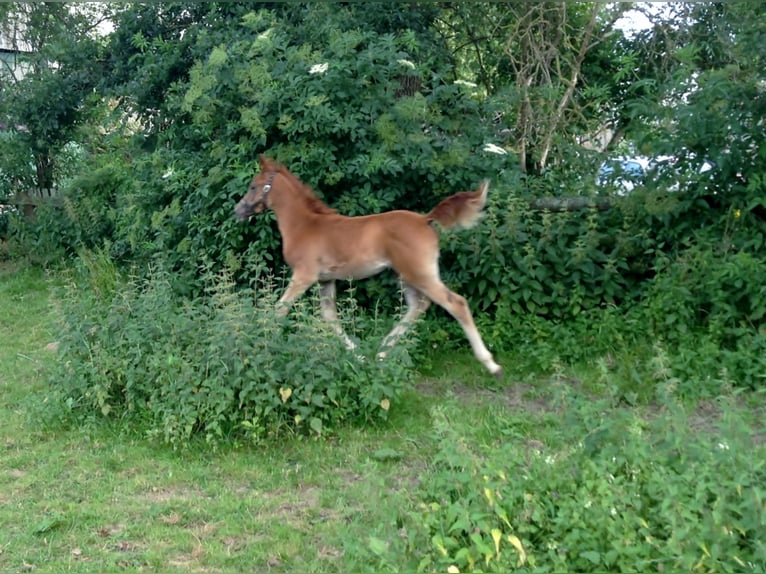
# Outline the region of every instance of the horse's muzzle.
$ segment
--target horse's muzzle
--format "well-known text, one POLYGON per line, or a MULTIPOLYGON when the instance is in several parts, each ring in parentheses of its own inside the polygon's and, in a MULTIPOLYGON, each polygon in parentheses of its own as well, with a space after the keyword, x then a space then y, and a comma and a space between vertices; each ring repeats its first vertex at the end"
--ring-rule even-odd
POLYGON ((235 216, 238 221, 243 222, 247 220, 253 213, 252 207, 245 205, 241 204, 237 204, 234 210, 235 216))
POLYGON ((240 203, 235 206, 235 215, 238 221, 243 222, 253 216, 262 213, 267 209, 264 203, 259 201, 254 204, 240 203))

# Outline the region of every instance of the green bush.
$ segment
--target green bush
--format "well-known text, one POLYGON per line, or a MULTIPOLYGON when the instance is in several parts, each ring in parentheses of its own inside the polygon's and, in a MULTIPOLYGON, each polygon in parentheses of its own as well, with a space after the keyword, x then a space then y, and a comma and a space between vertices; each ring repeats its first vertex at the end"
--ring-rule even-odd
MULTIPOLYGON (((57 157, 57 192, 54 198, 37 206, 32 218, 13 218, 8 224, 8 237, 17 255, 25 257, 34 263, 45 266, 57 264, 62 265, 83 249, 91 249, 114 244, 116 213, 124 203, 124 197, 129 194, 130 184, 128 175, 130 167, 114 154, 88 156, 78 145, 66 145, 57 157)), ((29 192, 33 187, 22 190, 29 192)))
MULTIPOLYGON (((434 458, 434 470, 416 495, 419 507, 400 518, 407 534, 404 544, 423 572, 607 572, 676 571, 726 572, 759 571, 766 567, 766 524, 763 502, 766 473, 762 446, 754 448, 746 432, 735 425, 704 434, 692 429, 679 404, 648 420, 628 411, 604 418, 601 403, 578 401, 565 407, 559 432, 566 447, 557 450, 539 441, 497 443, 479 450, 463 432, 459 413, 436 408, 433 412, 437 452, 434 458)), ((519 435, 498 420, 497 437, 519 435)))
POLYGON ((62 217, 62 211, 59 206, 51 204, 42 204, 35 209, 34 220, 28 219, 20 213, 13 214, 8 220, 8 244, 13 257, 25 259, 34 265, 38 265, 42 267, 55 267, 63 264, 67 261, 68 249, 71 245, 67 238, 72 235, 72 226, 68 218, 62 217))
POLYGON ((276 298, 270 284, 239 290, 224 276, 207 275, 205 294, 187 301, 176 297, 166 273, 157 271, 146 280, 120 280, 107 256, 91 256, 84 260, 89 270, 89 289, 74 282, 62 297, 61 362, 51 380, 51 408, 61 408, 71 421, 98 418, 118 419, 130 425, 147 425, 149 434, 179 446, 199 434, 212 442, 228 439, 260 441, 294 432, 320 433, 341 424, 384 420, 401 392, 411 380, 410 364, 403 345, 385 362, 375 361, 372 341, 361 341, 358 351, 348 352, 329 327, 303 304, 292 311, 298 320, 278 319, 274 311, 276 298))
MULTIPOLYGON (((493 104, 466 86, 455 84, 449 60, 436 60, 424 50, 418 35, 405 30, 389 34, 359 27, 351 8, 314 5, 299 8, 308 27, 286 20, 282 9, 242 12, 242 5, 224 21, 215 9, 189 26, 180 44, 162 38, 142 39, 144 20, 126 22, 118 33, 122 48, 132 52, 131 64, 148 68, 136 72, 137 77, 158 72, 154 58, 165 49, 183 49, 188 72, 164 88, 161 106, 167 125, 141 142, 148 148, 136 154, 131 168, 135 183, 116 214, 114 244, 121 244, 142 262, 162 256, 193 290, 199 288, 196 261, 208 261, 221 268, 231 257, 245 261, 249 248, 260 252, 271 270, 279 275, 283 263, 278 232, 272 216, 264 215, 243 226, 233 218, 233 208, 256 172, 258 153, 267 153, 277 158, 342 214, 357 215, 404 208, 427 211, 447 195, 475 186, 481 179, 496 175, 513 162, 510 158, 483 151, 484 144, 496 140, 493 104), (404 90, 409 81, 418 89, 404 90)), ((377 295, 395 282, 377 277, 356 289, 361 303, 369 308, 377 303, 377 295)), ((235 280, 244 285, 252 272, 245 266, 235 272, 235 280)))
MULTIPOLYGON (((692 246, 675 259, 665 259, 648 290, 644 304, 654 337, 665 344, 669 353, 676 358, 671 361, 678 378, 699 383, 701 378, 757 388, 762 385, 766 363, 764 351, 766 347, 766 260, 743 250, 720 253, 709 246, 692 246)), ((709 393, 714 395, 717 389, 712 389, 709 393)))
POLYGON ((30 150, 23 145, 18 135, 3 129, 0 133, 0 199, 4 199, 17 193, 28 192, 35 188, 35 172, 34 157, 30 150))

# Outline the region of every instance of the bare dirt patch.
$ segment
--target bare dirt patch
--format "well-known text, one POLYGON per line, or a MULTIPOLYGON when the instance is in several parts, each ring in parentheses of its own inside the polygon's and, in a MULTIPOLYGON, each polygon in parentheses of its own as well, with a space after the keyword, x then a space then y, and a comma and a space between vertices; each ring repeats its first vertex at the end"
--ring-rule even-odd
POLYGON ((526 412, 539 413, 551 412, 555 407, 547 400, 535 395, 535 387, 521 382, 509 384, 502 389, 478 388, 460 383, 455 383, 449 386, 445 386, 444 382, 434 379, 424 379, 416 385, 416 390, 422 395, 431 397, 436 396, 443 396, 448 393, 469 404, 485 404, 500 403, 512 410, 518 410, 526 412))
POLYGON ((689 425, 692 430, 708 433, 712 433, 716 432, 718 423, 720 422, 722 415, 722 409, 715 401, 700 401, 697 405, 695 411, 689 416, 689 425))
POLYGON ((149 490, 141 495, 144 499, 155 503, 182 502, 205 499, 209 498, 199 490, 185 487, 173 488, 161 487, 153 487, 149 490))
MULTIPOLYGON (((311 486, 301 485, 295 493, 291 493, 287 495, 288 500, 278 505, 270 514, 277 518, 288 521, 302 518, 310 511, 318 508, 320 501, 320 489, 315 486, 311 486)), ((288 493, 281 493, 282 497, 288 493)))

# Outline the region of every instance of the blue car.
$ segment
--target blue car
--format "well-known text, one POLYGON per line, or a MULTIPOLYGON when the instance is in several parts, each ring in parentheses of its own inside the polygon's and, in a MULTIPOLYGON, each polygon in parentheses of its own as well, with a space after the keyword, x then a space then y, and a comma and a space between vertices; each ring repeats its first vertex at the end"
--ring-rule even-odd
POLYGON ((648 170, 649 170, 649 159, 635 157, 637 158, 612 158, 605 161, 601 166, 598 173, 596 182, 598 187, 606 188, 611 190, 620 195, 623 195, 630 192, 638 186, 645 184, 648 170))

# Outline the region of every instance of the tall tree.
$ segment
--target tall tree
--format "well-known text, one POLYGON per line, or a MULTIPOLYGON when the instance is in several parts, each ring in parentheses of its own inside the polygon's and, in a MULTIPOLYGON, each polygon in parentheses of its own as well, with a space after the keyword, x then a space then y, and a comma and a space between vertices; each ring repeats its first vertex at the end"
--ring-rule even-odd
POLYGON ((100 74, 98 33, 97 26, 102 13, 93 7, 73 3, 38 2, 34 3, 9 3, 3 5, 3 34, 17 44, 25 73, 17 76, 6 74, 0 88, 0 121, 6 125, 6 133, 1 143, 5 148, 2 153, 7 159, 2 166, 5 185, 14 184, 15 189, 6 189, 5 193, 36 189, 49 190, 54 187, 57 178, 58 156, 66 144, 72 141, 76 129, 85 121, 92 106, 86 105, 86 101, 92 96, 100 74), (26 168, 30 163, 35 166, 33 170, 26 168), (16 174, 11 179, 9 173, 16 174))
POLYGON ((511 146, 518 153, 520 170, 539 175, 550 165, 555 145, 573 144, 597 129, 603 121, 605 89, 613 80, 602 73, 593 54, 606 40, 613 49, 614 24, 629 7, 630 3, 609 4, 598 2, 535 2, 519 1, 508 3, 452 3, 441 19, 441 28, 453 51, 458 76, 471 76, 490 95, 502 97, 505 104, 500 107, 511 146))

